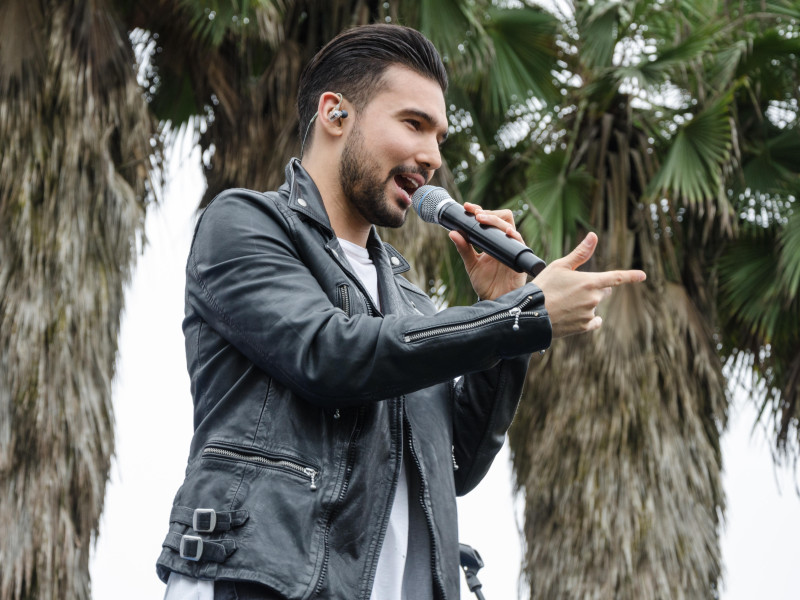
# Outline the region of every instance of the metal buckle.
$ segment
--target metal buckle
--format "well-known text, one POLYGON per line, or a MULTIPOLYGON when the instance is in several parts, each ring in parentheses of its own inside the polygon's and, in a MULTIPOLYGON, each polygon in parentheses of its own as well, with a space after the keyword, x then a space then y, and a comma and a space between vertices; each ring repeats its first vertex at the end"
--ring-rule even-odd
POLYGON ((185 559, 195 561, 199 561, 203 553, 203 540, 199 536, 183 535, 180 544, 180 556, 185 559))
POLYGON ((198 532, 205 532, 209 533, 215 530, 217 520, 215 511, 214 509, 198 508, 194 510, 193 517, 193 529, 198 532))

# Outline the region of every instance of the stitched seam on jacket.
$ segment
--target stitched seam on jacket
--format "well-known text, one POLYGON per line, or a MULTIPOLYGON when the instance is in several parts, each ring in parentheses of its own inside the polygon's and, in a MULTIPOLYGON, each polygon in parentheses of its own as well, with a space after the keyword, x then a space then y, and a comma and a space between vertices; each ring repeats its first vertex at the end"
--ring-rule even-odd
MULTIPOLYGON (((190 254, 191 266, 196 280, 203 291, 210 305, 222 320, 227 325, 245 340, 252 349, 266 360, 269 356, 262 351, 258 344, 256 344, 238 327, 235 324, 226 311, 224 311, 215 298, 200 275, 194 250, 194 239, 190 254)), ((298 244, 296 229, 287 216, 281 209, 279 203, 275 202, 274 198, 269 194, 261 193, 260 195, 270 202, 284 218, 284 221, 291 232, 290 238, 296 248, 298 244)), ((200 224, 198 223, 197 231, 195 233, 195 238, 200 224)))
POLYGON ((272 378, 268 376, 267 388, 262 405, 258 421, 256 425, 251 443, 251 446, 255 446, 257 438, 267 407, 271 390, 272 384, 272 378))
POLYGON ((485 446, 496 421, 499 398, 502 394, 506 387, 508 378, 506 373, 508 364, 506 360, 502 360, 497 388, 489 415, 486 427, 480 442, 476 448, 473 458, 471 467, 463 481, 467 483, 472 479, 474 471, 485 446))

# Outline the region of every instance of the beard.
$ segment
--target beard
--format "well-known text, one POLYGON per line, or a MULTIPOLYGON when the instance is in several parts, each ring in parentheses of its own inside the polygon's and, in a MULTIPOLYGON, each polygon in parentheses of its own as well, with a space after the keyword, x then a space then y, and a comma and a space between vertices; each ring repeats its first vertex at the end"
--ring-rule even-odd
POLYGON ((351 132, 346 146, 342 154, 339 170, 340 185, 346 198, 369 223, 382 227, 399 228, 405 221, 408 212, 397 206, 386 195, 387 183, 397 174, 407 170, 400 167, 394 168, 386 179, 381 180, 379 176, 380 166, 365 149, 363 135, 357 125, 351 132))

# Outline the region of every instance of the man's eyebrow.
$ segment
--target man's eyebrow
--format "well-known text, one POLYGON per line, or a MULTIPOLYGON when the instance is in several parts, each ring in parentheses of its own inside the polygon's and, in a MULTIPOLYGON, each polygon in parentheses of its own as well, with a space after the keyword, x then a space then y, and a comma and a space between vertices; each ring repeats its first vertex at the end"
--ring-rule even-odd
POLYGON ((422 110, 415 108, 409 108, 402 111, 408 114, 413 115, 427 122, 429 126, 436 130, 441 127, 445 128, 439 144, 443 144, 446 140, 449 133, 446 125, 441 126, 437 118, 422 110))

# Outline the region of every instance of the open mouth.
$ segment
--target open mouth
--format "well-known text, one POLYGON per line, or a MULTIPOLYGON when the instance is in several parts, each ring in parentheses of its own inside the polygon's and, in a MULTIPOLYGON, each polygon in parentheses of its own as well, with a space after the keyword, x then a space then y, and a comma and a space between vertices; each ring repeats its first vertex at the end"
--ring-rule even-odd
POLYGON ((399 174, 394 177, 395 184, 404 191, 411 197, 414 193, 423 183, 422 177, 409 174, 399 174))

